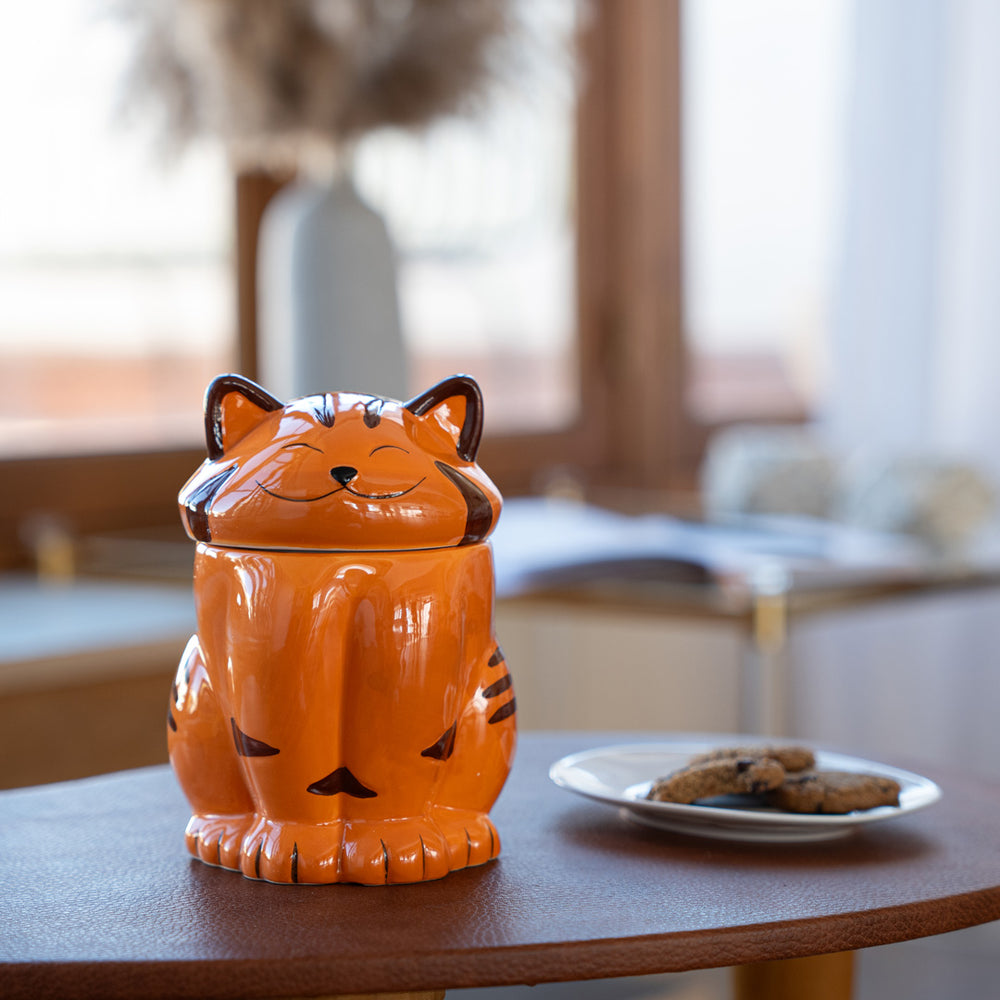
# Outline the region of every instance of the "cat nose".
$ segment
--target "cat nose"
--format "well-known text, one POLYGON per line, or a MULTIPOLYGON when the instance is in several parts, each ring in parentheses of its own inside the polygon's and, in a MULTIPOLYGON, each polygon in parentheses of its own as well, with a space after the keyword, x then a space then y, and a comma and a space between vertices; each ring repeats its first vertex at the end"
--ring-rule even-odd
POLYGON ((331 469, 330 474, 332 478, 343 486, 345 486, 358 475, 358 469, 348 466, 339 466, 331 469))

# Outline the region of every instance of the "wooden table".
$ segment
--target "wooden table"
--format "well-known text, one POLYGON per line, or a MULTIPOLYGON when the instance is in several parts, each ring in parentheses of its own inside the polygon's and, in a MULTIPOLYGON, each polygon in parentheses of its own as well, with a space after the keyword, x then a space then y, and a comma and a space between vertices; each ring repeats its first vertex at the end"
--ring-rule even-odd
POLYGON ((280 886, 253 882, 190 860, 182 844, 187 808, 168 767, 158 767, 0 794, 0 996, 18 997, 267 997, 396 992, 436 998, 444 988, 560 981, 737 966, 736 991, 745 996, 849 996, 851 950, 950 931, 1000 918, 1000 789, 918 766, 942 785, 945 798, 938 804, 835 842, 778 847, 703 840, 653 831, 624 821, 615 810, 556 789, 546 777, 549 764, 566 753, 592 746, 657 738, 590 734, 522 735, 515 769, 493 814, 504 841, 500 861, 431 883, 404 887, 280 886))

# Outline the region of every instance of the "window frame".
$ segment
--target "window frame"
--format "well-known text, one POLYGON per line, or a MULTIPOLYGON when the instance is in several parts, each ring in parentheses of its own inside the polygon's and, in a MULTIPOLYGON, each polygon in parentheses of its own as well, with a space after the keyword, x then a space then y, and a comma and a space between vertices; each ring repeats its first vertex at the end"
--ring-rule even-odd
MULTIPOLYGON (((582 68, 577 118, 577 299, 580 414, 572 426, 557 432, 496 435, 485 438, 479 459, 504 492, 513 495, 544 490, 547 471, 558 467, 596 501, 623 504, 633 492, 645 497, 691 491, 708 431, 686 413, 684 388, 688 365, 683 329, 681 177, 681 62, 680 0, 600 0, 592 4, 580 38, 582 68)), ((158 451, 0 460, 0 568, 27 565, 31 556, 29 533, 32 519, 44 516, 63 522, 72 535, 128 529, 179 527, 175 497, 180 486, 205 457, 201 447, 158 451)), ((235 181, 236 244, 234 257, 238 331, 236 368, 250 377, 256 376, 256 246, 261 217, 270 199, 289 178, 248 172, 235 181)))

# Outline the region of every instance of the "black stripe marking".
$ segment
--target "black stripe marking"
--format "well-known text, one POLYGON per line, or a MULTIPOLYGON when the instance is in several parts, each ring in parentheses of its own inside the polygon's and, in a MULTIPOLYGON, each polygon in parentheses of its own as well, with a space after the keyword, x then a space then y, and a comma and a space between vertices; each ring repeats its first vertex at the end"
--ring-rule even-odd
POLYGON ((496 855, 495 846, 495 840, 494 831, 491 823, 489 827, 490 837, 490 858, 492 859, 496 855))
POLYGON ((211 537, 208 516, 211 502, 227 481, 237 470, 238 466, 235 464, 215 474, 187 495, 184 499, 188 528, 192 537, 201 542, 211 542, 211 537))
POLYGON ((321 779, 311 784, 306 790, 310 793, 320 795, 334 795, 342 793, 357 798, 370 798, 377 797, 377 792, 363 785, 346 766, 342 766, 321 779))
POLYGON ((457 728, 457 721, 442 734, 442 735, 435 743, 421 751, 421 756, 443 761, 448 759, 453 753, 457 728))
POLYGON ((488 720, 488 724, 496 724, 506 719, 515 714, 516 708, 516 699, 512 698, 510 701, 501 706, 492 714, 488 720))
POLYGON ((386 402, 379 398, 373 398, 365 407, 363 420, 366 427, 371 428, 377 427, 381 420, 382 410, 386 402))
POLYGON ((262 741, 249 736, 240 730, 232 716, 230 720, 237 753, 241 756, 250 757, 271 756, 279 754, 280 750, 262 741))
POLYGON ((467 846, 467 853, 466 868, 471 864, 471 858, 472 848, 471 837, 467 828, 466 827, 465 831, 467 846))
POLYGON ((168 708, 167 715, 167 724, 170 730, 177 733, 178 726, 170 708, 168 708))
POLYGON ((389 880, 389 854, 384 840, 380 840, 383 853, 383 859, 384 881, 387 885, 389 880))
POLYGON ((501 694, 511 688, 512 683, 510 674, 508 673, 491 685, 483 690, 483 695, 488 699, 493 698, 501 694))
POLYGON ((442 462, 435 460, 435 467, 459 489, 467 506, 467 517, 464 536, 457 544, 461 546, 481 541, 489 532, 493 521, 493 511, 488 497, 477 485, 461 473, 442 462))
POLYGON ((224 834, 221 831, 218 837, 216 845, 217 851, 217 863, 219 867, 223 867, 222 854, 222 846, 224 834))
POLYGON ((259 879, 261 878, 261 858, 263 846, 263 839, 258 846, 255 857, 255 877, 259 879))
POLYGON ((319 423, 325 427, 332 428, 334 424, 336 415, 334 405, 334 400, 332 394, 327 393, 319 397, 320 402, 314 405, 314 413, 319 423))
POLYGON ((291 870, 290 875, 292 883, 298 883, 298 852, 297 841, 293 845, 293 851, 291 857, 291 870))
POLYGON ((426 880, 426 870, 427 866, 426 850, 425 843, 421 834, 419 837, 422 857, 422 880, 426 880))
POLYGON ((488 662, 488 666, 494 667, 505 661, 505 657, 500 646, 497 647, 488 662))

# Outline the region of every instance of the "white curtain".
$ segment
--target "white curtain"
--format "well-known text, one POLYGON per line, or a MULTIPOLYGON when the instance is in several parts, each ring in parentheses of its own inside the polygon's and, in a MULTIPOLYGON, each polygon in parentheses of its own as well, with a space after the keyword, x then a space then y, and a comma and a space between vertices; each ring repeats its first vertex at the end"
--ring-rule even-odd
POLYGON ((833 380, 823 424, 831 443, 841 452, 864 450, 887 454, 931 454, 970 460, 1000 483, 1000 59, 1000 2, 985 0, 854 0, 852 88, 840 275, 835 299, 831 351, 833 380))

